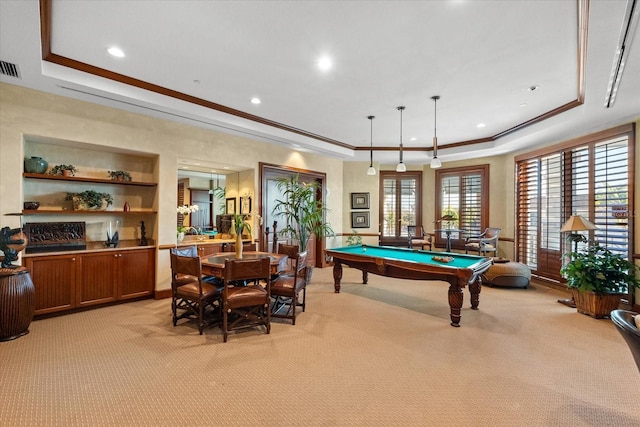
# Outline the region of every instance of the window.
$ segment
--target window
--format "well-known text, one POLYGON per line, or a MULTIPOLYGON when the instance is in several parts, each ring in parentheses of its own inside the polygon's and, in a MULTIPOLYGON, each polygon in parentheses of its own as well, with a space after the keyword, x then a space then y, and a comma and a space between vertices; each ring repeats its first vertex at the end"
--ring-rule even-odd
POLYGON ((581 215, 596 225, 598 229, 589 233, 588 238, 598 242, 628 259, 633 248, 627 212, 633 212, 633 170, 631 166, 633 159, 634 141, 632 124, 564 143, 532 154, 516 156, 517 182, 516 252, 518 261, 527 264, 536 274, 559 281, 563 253, 573 250, 566 241, 566 237, 559 230, 567 219, 573 214, 581 215))
POLYGON ((400 173, 388 171, 380 171, 380 178, 381 182, 380 189, 380 211, 382 215, 381 234, 381 244, 406 246, 408 236, 407 225, 420 225, 422 214, 421 208, 422 204, 421 193, 422 171, 416 171, 400 173))
MULTIPOLYGON (((435 229, 446 228, 465 230, 471 234, 479 234, 489 227, 489 187, 488 183, 489 175, 489 164, 470 167, 454 168, 436 171, 436 210, 435 217, 437 221, 447 215, 451 216, 455 219, 448 221, 441 221, 435 225, 435 229)), ((451 244, 452 248, 464 249, 464 234, 454 232, 451 236, 451 244)), ((444 248, 446 244, 446 233, 436 233, 435 246, 444 248)))

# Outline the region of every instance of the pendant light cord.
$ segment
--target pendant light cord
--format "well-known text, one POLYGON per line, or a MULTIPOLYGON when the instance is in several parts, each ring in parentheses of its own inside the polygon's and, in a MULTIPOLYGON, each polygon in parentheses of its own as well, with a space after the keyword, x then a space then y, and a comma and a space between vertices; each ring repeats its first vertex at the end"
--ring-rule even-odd
POLYGON ((372 167, 373 156, 372 147, 372 132, 373 127, 372 123, 375 116, 368 116, 368 118, 370 121, 370 167, 372 167))
POLYGON ((405 108, 404 106, 400 106, 396 108, 400 111, 400 163, 403 163, 403 140, 402 133, 403 115, 403 111, 405 108))

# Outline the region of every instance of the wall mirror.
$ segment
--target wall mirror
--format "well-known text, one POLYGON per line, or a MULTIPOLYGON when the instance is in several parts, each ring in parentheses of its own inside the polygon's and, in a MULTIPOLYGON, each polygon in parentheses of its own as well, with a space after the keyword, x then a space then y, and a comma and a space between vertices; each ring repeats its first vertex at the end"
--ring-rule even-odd
POLYGON ((216 232, 220 234, 228 234, 231 223, 230 218, 232 214, 229 210, 231 206, 239 208, 240 198, 240 173, 248 170, 236 166, 208 163, 198 160, 181 159, 178 163, 178 181, 177 186, 178 206, 187 205, 198 205, 198 210, 189 215, 183 216, 177 213, 177 224, 187 227, 191 227, 187 233, 191 234, 216 232))

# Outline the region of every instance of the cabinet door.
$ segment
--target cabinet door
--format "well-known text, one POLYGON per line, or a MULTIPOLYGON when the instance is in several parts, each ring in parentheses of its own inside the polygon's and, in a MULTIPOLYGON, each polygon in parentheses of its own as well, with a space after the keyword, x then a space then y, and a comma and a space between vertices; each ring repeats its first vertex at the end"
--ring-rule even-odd
POLYGON ((208 244, 206 245, 199 245, 197 246, 198 252, 198 256, 201 257, 217 254, 217 253, 221 252, 221 245, 213 244, 208 244))
POLYGON ((126 299, 152 295, 155 282, 155 252, 151 249, 124 251, 118 253, 119 272, 118 299, 126 299))
POLYGON ((64 255, 54 256, 30 258, 25 259, 25 267, 29 270, 35 289, 35 315, 43 314, 67 310, 75 307, 76 299, 76 294, 75 290, 76 282, 76 256, 64 255))
POLYGON ((115 301, 117 296, 117 254, 113 252, 101 252, 99 253, 93 253, 83 254, 79 256, 79 262, 78 279, 76 288, 77 302, 77 306, 84 306, 104 303, 115 301))

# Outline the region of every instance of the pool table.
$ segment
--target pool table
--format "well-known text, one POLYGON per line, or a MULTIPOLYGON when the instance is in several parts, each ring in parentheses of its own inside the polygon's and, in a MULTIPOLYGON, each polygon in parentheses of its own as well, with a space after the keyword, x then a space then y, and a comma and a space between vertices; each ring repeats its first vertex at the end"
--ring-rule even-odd
POLYGON ((326 254, 332 257, 334 264, 333 271, 335 292, 340 293, 343 264, 361 270, 364 284, 368 283, 368 273, 403 279, 424 280, 439 280, 448 282, 450 286, 448 292, 450 310, 451 326, 460 327, 460 313, 463 302, 463 289, 468 283, 471 300, 471 309, 478 309, 481 286, 480 275, 488 269, 492 263, 491 258, 456 253, 436 252, 404 248, 363 245, 327 249, 326 254))

